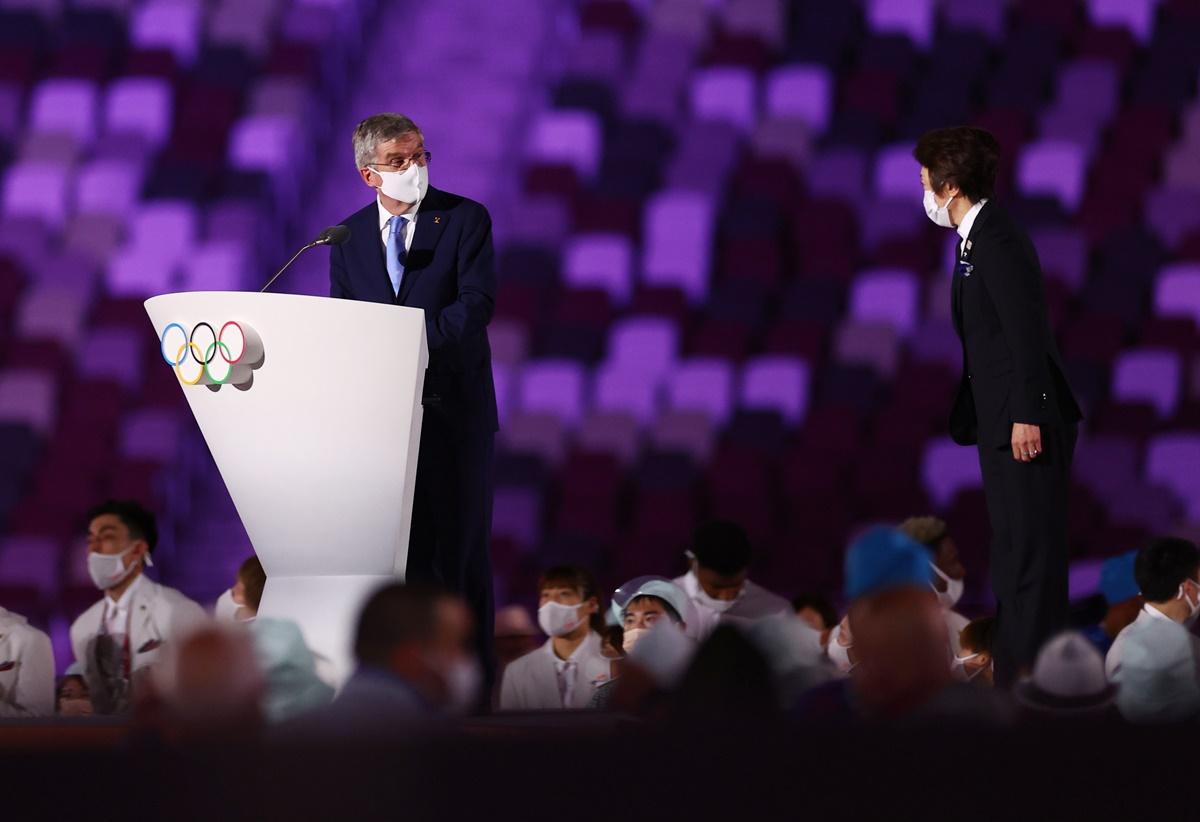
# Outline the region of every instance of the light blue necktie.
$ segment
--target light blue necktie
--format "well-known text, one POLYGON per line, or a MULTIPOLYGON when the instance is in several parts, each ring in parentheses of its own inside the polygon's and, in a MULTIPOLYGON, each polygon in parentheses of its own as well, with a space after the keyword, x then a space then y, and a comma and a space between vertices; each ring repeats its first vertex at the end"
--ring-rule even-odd
POLYGON ((393 288, 394 293, 398 296, 404 272, 405 244, 404 232, 408 222, 407 218, 400 216, 394 216, 390 219, 386 247, 386 259, 387 269, 393 288))

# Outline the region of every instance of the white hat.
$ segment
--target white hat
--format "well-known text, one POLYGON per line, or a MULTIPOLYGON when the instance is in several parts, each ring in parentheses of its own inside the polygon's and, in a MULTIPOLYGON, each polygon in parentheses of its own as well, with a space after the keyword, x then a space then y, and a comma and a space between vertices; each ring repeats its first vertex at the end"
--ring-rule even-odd
POLYGON ((625 606, 634 599, 641 596, 652 596, 663 600, 672 607, 684 623, 695 622, 690 601, 684 590, 670 580, 662 577, 646 576, 636 578, 622 585, 613 593, 611 611, 616 620, 617 625, 623 624, 625 606))
POLYGON ((1045 644, 1038 655, 1032 676, 1018 684, 1015 690, 1017 701, 1026 707, 1053 713, 1081 713, 1104 710, 1112 704, 1116 694, 1116 686, 1109 684, 1105 674, 1103 657, 1087 638, 1075 631, 1067 631, 1060 634, 1045 644))

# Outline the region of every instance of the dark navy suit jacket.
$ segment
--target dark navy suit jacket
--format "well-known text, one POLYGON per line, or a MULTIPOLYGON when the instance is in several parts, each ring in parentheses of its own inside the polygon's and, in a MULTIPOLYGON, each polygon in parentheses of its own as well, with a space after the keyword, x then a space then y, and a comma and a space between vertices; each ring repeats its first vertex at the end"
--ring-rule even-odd
POLYGON ((421 203, 399 295, 394 294, 387 271, 375 200, 343 221, 352 230, 348 243, 330 249, 330 296, 421 308, 425 311, 430 363, 425 380, 426 411, 445 417, 454 428, 495 432, 499 427, 491 365, 491 353, 486 328, 494 312, 496 287, 491 220, 486 208, 478 202, 430 187, 421 203))

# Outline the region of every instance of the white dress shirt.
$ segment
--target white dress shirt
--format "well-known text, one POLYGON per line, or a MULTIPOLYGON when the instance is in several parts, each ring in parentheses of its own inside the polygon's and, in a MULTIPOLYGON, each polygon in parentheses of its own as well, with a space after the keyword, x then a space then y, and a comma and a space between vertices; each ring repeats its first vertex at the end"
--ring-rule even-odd
POLYGON ((114 601, 106 592, 104 599, 105 608, 104 615, 105 632, 111 636, 124 635, 129 631, 130 619, 130 608, 134 593, 143 583, 143 576, 140 573, 118 599, 114 601))
POLYGON ((988 198, 983 198, 972 206, 962 220, 957 228, 958 233, 965 243, 969 237, 971 229, 975 220, 983 206, 988 202, 988 198))
MULTIPOLYGON (((418 200, 407 212, 400 216, 408 222, 404 227, 404 246, 406 255, 410 249, 415 231, 415 224, 417 220, 420 204, 418 200)), ((393 216, 383 205, 381 201, 377 196, 377 206, 379 219, 380 235, 382 244, 386 248, 389 231, 389 223, 393 216)))

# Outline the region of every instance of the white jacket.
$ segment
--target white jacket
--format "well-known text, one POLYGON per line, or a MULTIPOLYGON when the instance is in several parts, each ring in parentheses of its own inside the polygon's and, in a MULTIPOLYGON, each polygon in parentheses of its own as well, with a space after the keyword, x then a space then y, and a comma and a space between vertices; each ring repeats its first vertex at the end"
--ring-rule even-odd
POLYGON ((686 635, 697 640, 704 640, 722 621, 743 625, 776 615, 792 615, 792 609, 789 601, 749 580, 745 580, 743 593, 725 612, 717 612, 703 605, 700 599, 700 584, 695 574, 690 571, 672 581, 688 594, 694 614, 682 616, 687 624, 686 635))
POLYGON ((500 710, 555 710, 588 708, 596 687, 610 679, 612 661, 601 654, 602 639, 596 632, 589 632, 588 636, 571 656, 577 664, 574 686, 569 704, 564 704, 559 688, 556 662, 558 658, 553 649, 553 639, 549 640, 541 647, 515 660, 505 668, 501 687, 500 710))
POLYGON ((55 712, 55 669, 51 642, 47 634, 29 625, 25 617, 0 608, 0 717, 24 717, 53 716, 55 712))
MULTIPOLYGON (((130 604, 130 669, 136 670, 149 666, 156 661, 164 644, 180 636, 187 629, 206 620, 205 612, 199 605, 176 590, 159 584, 143 576, 132 593, 130 604)), ((105 602, 103 597, 75 620, 70 629, 70 640, 75 660, 87 670, 90 660, 88 652, 91 644, 100 631, 105 611, 105 602)))

